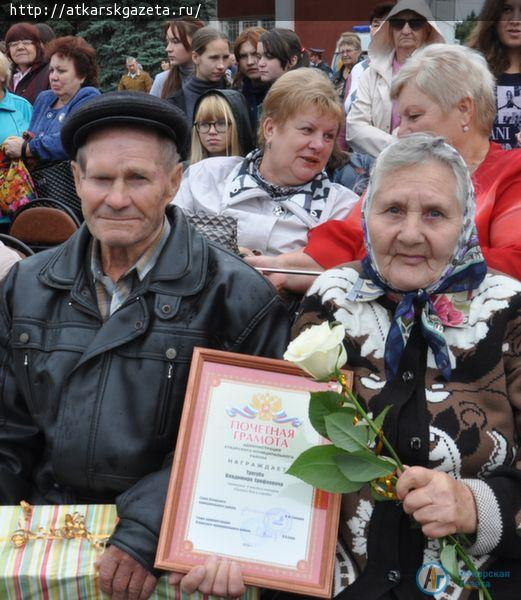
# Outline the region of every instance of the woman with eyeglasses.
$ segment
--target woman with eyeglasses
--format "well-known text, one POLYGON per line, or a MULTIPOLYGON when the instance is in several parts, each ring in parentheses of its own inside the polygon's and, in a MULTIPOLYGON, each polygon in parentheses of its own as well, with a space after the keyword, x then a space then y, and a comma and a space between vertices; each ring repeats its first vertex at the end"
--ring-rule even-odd
POLYGON ((467 43, 470 47, 480 51, 486 58, 491 71, 496 77, 496 88, 497 112, 492 131, 492 140, 502 145, 504 149, 521 148, 521 0, 486 0, 475 26, 468 38, 467 43))
POLYGON ((390 12, 374 36, 369 47, 370 65, 360 78, 355 99, 347 116, 346 125, 346 138, 352 150, 375 157, 394 139, 392 134, 398 127, 400 123, 396 102, 392 102, 390 94, 392 77, 398 73, 407 60, 418 48, 431 43, 443 43, 445 40, 424 0, 400 0, 390 12))
POLYGON ((360 57, 362 49, 360 37, 356 33, 348 32, 344 32, 340 37, 337 43, 338 51, 341 61, 341 65, 339 69, 334 75, 333 82, 338 91, 341 102, 344 103, 346 95, 348 94, 350 85, 349 76, 353 68, 357 63, 360 57))
POLYGON ((195 117, 192 131, 190 165, 206 158, 220 156, 246 156, 254 147, 253 136, 246 102, 242 94, 235 90, 213 90, 200 97, 195 106, 195 117))
POLYGON ((325 170, 343 117, 343 111, 331 82, 318 70, 302 68, 284 74, 273 84, 264 101, 259 130, 259 147, 245 157, 216 157, 203 160, 191 166, 185 174, 178 193, 172 201, 190 215, 202 212, 214 215, 229 215, 238 221, 238 243, 243 249, 273 255, 301 248, 305 243, 309 229, 320 223, 347 215, 358 198, 351 190, 331 182, 325 170))
POLYGON ((38 30, 33 24, 22 22, 11 26, 6 33, 5 39, 8 57, 13 63, 11 80, 9 91, 23 97, 33 105, 40 92, 49 89, 49 65, 44 56, 44 50, 40 40, 40 35, 38 30))

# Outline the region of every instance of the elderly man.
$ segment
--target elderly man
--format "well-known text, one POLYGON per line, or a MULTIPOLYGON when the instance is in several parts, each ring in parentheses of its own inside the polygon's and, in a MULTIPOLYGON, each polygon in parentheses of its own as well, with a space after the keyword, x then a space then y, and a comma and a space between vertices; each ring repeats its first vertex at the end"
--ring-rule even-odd
POLYGON ((127 57, 126 62, 127 74, 122 76, 118 85, 118 91, 135 91, 148 93, 152 86, 152 79, 148 72, 142 70, 141 66, 134 57, 127 57))
POLYGON ((5 281, 0 293, 0 504, 17 504, 21 499, 43 504, 116 502, 119 522, 99 563, 102 590, 118 599, 147 599, 155 587, 157 573, 152 569, 168 479, 193 346, 203 346, 258 355, 281 356, 286 345, 289 328, 287 311, 268 282, 239 258, 211 243, 189 225, 180 209, 168 205, 178 188, 182 173, 176 150, 188 134, 183 114, 169 104, 152 96, 117 92, 96 97, 72 114, 62 129, 62 141, 71 158, 86 224, 63 245, 16 264, 5 281))

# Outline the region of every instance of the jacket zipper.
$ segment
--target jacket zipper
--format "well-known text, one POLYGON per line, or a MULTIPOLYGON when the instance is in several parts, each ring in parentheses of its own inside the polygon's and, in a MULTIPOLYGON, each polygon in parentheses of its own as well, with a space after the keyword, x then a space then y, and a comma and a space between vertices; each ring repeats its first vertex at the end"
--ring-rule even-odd
POLYGON ((172 386, 173 380, 174 371, 174 367, 172 363, 168 363, 168 367, 166 379, 162 401, 158 431, 158 435, 163 435, 166 429, 166 417, 168 410, 169 402, 169 398, 172 386))
POLYGON ((37 407, 34 402, 30 380, 29 367, 29 357, 27 351, 24 354, 24 360, 23 362, 26 382, 28 393, 28 402, 32 410, 34 410, 37 415, 39 411, 37 407))

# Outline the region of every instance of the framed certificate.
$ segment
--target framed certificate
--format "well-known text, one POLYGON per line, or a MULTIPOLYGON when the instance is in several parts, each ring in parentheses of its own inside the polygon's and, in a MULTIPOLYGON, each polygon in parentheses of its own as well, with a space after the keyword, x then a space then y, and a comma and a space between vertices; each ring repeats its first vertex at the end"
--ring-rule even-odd
POLYGON ((309 392, 336 388, 336 383, 318 383, 305 376, 301 370, 287 362, 199 348, 195 348, 193 357, 156 559, 156 568, 186 572, 215 554, 240 562, 244 579, 247 584, 322 597, 330 597, 339 517, 340 497, 318 490, 285 472, 296 458, 311 446, 327 442, 313 429, 308 417, 309 392))

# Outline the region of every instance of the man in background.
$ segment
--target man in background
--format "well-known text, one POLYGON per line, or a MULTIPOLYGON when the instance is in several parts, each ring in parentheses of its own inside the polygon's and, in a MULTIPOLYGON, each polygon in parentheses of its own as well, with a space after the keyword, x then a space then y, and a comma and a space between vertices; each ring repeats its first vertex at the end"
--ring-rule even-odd
POLYGON ((134 57, 127 57, 126 62, 127 74, 123 75, 118 85, 118 91, 135 91, 149 93, 152 83, 151 77, 147 72, 143 70, 134 57))

